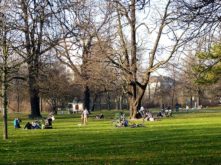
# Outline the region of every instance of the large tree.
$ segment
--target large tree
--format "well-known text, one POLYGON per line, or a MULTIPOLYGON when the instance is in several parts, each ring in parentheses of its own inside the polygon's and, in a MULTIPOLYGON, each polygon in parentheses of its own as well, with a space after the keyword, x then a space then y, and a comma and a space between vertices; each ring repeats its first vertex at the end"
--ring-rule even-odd
POLYGON ((72 20, 76 26, 78 30, 78 34, 73 38, 65 39, 61 42, 59 46, 56 47, 57 56, 60 61, 66 65, 71 68, 74 73, 75 80, 78 80, 84 89, 84 105, 86 109, 90 110, 91 108, 90 102, 91 92, 91 83, 93 76, 91 73, 95 72, 96 74, 96 69, 91 70, 91 64, 95 69, 96 67, 94 62, 92 65, 93 57, 95 60, 97 55, 92 53, 95 45, 97 43, 96 36, 104 33, 106 25, 108 22, 109 11, 107 10, 108 6, 103 2, 95 0, 85 0, 87 1, 82 1, 77 5, 72 5, 69 12, 73 13, 77 10, 76 14, 75 19, 72 20))
POLYGON ((198 72, 195 71, 195 66, 199 64, 199 59, 194 55, 195 54, 190 52, 188 54, 183 62, 182 70, 180 75, 179 78, 180 84, 182 87, 181 91, 188 101, 189 100, 190 100, 190 104, 189 102, 191 108, 194 106, 193 101, 194 101, 193 98, 195 99, 196 97, 196 106, 202 105, 201 104, 201 100, 203 93, 203 92, 205 89, 202 85, 198 84, 197 81, 199 77, 200 76, 198 72))
POLYGON ((184 36, 188 29, 189 28, 188 23, 183 23, 180 29, 177 26, 178 24, 174 18, 176 14, 173 10, 174 5, 171 0, 160 2, 147 1, 129 0, 131 1, 111 0, 115 12, 113 14, 117 24, 114 24, 117 31, 117 36, 114 48, 115 47, 117 51, 113 52, 107 52, 108 57, 114 66, 120 70, 121 77, 125 82, 124 89, 128 96, 130 107, 130 114, 131 118, 135 118, 137 112, 149 81, 151 73, 157 70, 161 66, 167 63, 175 54, 181 46, 185 43, 184 36), (165 43, 165 38, 170 39, 170 42, 165 43), (143 46, 139 48, 139 42, 143 46), (146 51, 141 52, 141 48, 146 51), (138 12, 139 14, 142 18, 138 17, 138 12), (137 21, 139 20, 144 20, 143 22, 137 21), (142 52, 143 56, 140 55, 142 52), (146 14, 151 13, 153 14, 146 14))
POLYGON ((68 3, 62 1, 58 1, 32 0, 20 0, 14 2, 11 9, 11 18, 9 18, 13 20, 13 26, 14 30, 18 31, 19 35, 15 36, 17 40, 17 44, 14 48, 20 56, 21 56, 26 60, 28 71, 28 77, 30 100, 31 107, 31 111, 30 118, 41 117, 40 111, 39 100, 39 83, 38 85, 39 77, 39 70, 41 66, 40 64, 45 55, 56 45, 58 44, 60 40, 66 37, 70 34, 70 29, 65 29, 63 25, 64 23, 67 24, 67 14, 66 10, 68 5, 68 3))
POLYGON ((10 19, 10 1, 0 1, 0 74, 1 78, 0 83, 1 81, 1 90, 2 104, 3 124, 3 137, 4 139, 8 139, 8 127, 7 123, 8 103, 8 96, 9 88, 11 80, 12 80, 20 77, 16 76, 16 75, 19 69, 19 66, 22 64, 23 60, 17 56, 13 49, 12 48, 15 43, 13 37, 13 36, 17 34, 17 32, 13 31, 13 29, 11 26, 12 22, 10 19))

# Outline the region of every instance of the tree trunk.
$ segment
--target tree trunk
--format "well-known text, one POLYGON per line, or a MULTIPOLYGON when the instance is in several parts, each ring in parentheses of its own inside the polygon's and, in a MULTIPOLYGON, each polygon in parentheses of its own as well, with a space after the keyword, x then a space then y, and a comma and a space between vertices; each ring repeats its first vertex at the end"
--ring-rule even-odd
POLYGON ((88 86, 86 84, 84 91, 84 108, 86 108, 89 112, 90 110, 90 91, 88 86))
POLYGON ((151 100, 151 89, 149 83, 148 86, 148 100, 150 105, 152 101, 151 100))
POLYGON ((101 104, 102 100, 101 99, 101 95, 99 98, 99 110, 101 110, 101 104))
POLYGON ((130 97, 129 101, 130 107, 130 116, 132 119, 136 118, 137 110, 138 110, 143 97, 147 86, 147 82, 146 84, 139 88, 140 89, 136 91, 136 95, 135 95, 131 97, 130 97))
POLYGON ((106 99, 107 109, 110 110, 111 109, 111 105, 109 92, 107 92, 106 95, 106 99))
POLYGON ((43 101, 41 96, 40 99, 40 112, 43 112, 43 101))
POLYGON ((38 118, 40 117, 41 119, 40 109, 39 105, 40 101, 38 89, 34 88, 35 87, 30 87, 29 94, 30 92, 30 96, 31 110, 31 114, 28 116, 31 118, 38 118))
POLYGON ((119 109, 122 110, 122 96, 120 96, 119 99, 119 109))
POLYGON ((30 113, 29 118, 40 118, 42 117, 40 113, 40 103, 39 90, 36 78, 36 77, 37 76, 32 74, 35 73, 32 69, 29 69, 29 91, 30 97, 31 111, 31 115, 30 113))
POLYGON ((4 69, 2 76, 2 101, 3 105, 2 103, 3 117, 3 138, 4 140, 8 139, 8 129, 7 118, 8 104, 7 89, 8 86, 7 81, 7 74, 5 73, 7 73, 4 69))
POLYGON ((193 98, 192 100, 193 96, 191 96, 190 99, 190 108, 193 108, 193 98))
POLYGON ((136 2, 135 0, 131 0, 131 19, 131 53, 131 61, 132 75, 131 79, 132 97, 130 100, 131 116, 129 117, 134 118, 136 117, 136 115, 140 100, 137 100, 137 83, 136 85, 137 77, 137 53, 136 33, 136 2))
POLYGON ((57 108, 58 102, 56 98, 53 98, 51 102, 52 106, 52 112, 53 114, 57 114, 57 108))
POLYGON ((118 110, 119 110, 119 104, 118 106, 119 102, 117 98, 115 98, 115 109, 118 110))
POLYGON ((2 47, 2 53, 3 57, 2 70, 1 80, 2 86, 2 101, 3 119, 3 138, 4 140, 8 139, 8 120, 7 116, 8 110, 8 98, 7 94, 9 82, 8 81, 9 72, 8 61, 9 56, 8 51, 7 42, 6 35, 7 37, 7 32, 5 30, 5 25, 4 27, 4 32, 2 34, 3 38, 2 47))
POLYGON ((20 85, 19 80, 16 80, 16 85, 17 99, 17 112, 20 112, 20 90, 19 89, 20 85))
POLYGON ((130 100, 129 98, 130 110, 130 117, 131 119, 135 119, 136 117, 138 106, 138 101, 136 101, 136 100, 131 98, 130 100))
POLYGON ((199 89, 197 89, 197 99, 196 97, 197 104, 197 108, 201 105, 200 98, 201 94, 201 90, 199 89))
POLYGON ((98 96, 98 93, 96 93, 93 98, 92 102, 91 111, 94 111, 95 109, 95 104, 97 100, 98 96))
POLYGON ((174 84, 172 92, 171 107, 173 111, 174 108, 174 104, 175 94, 175 81, 174 84))

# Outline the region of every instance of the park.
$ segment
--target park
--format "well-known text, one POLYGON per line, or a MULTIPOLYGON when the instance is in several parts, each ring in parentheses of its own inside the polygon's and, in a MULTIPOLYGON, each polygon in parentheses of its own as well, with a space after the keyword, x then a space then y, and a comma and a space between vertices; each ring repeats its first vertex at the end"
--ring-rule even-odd
POLYGON ((221 0, 86 0, 0 0, 0 130, 2 137, 0 141, 0 165, 22 164, 99 164, 109 165, 122 164, 148 164, 221 165, 221 61, 221 0))
MULTIPOLYGON (((8 141, 0 141, 1 150, 0 155, 1 164, 78 164, 169 164, 187 164, 204 165, 208 164, 219 165, 221 161, 221 142, 220 138, 221 134, 221 108, 204 109, 199 111, 179 112, 173 114, 173 117, 163 118, 158 121, 151 122, 146 120, 144 123, 145 127, 130 128, 130 127, 119 128, 115 127, 112 123, 115 111, 102 111, 105 119, 97 120, 94 113, 89 115, 88 124, 85 126, 79 126, 80 120, 80 114, 64 115, 57 115, 53 125, 53 129, 25 130, 23 128, 17 129, 13 128, 12 122, 14 115, 10 116, 9 126, 10 138, 8 141)), ((22 127, 27 120, 25 115, 19 115, 22 120, 22 127)), ((136 120, 135 123, 142 123, 142 120, 136 120)))

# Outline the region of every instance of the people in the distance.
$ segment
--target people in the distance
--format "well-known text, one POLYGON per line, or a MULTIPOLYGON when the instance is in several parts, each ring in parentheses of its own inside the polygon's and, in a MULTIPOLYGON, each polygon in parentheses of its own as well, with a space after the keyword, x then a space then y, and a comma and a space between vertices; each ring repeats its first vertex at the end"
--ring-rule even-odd
POLYGON ((29 122, 27 122, 24 128, 25 129, 32 129, 32 124, 29 122))
POLYGON ((87 109, 85 108, 83 112, 82 111, 83 124, 86 125, 88 121, 88 117, 89 113, 87 109))
POLYGON ((44 124, 42 128, 45 129, 52 129, 52 123, 55 119, 54 115, 50 114, 44 121, 44 124))
POLYGON ((101 113, 100 115, 96 115, 96 119, 103 119, 104 117, 105 116, 101 113))
POLYGON ((21 128, 20 124, 21 120, 17 118, 15 118, 13 122, 14 128, 21 128))

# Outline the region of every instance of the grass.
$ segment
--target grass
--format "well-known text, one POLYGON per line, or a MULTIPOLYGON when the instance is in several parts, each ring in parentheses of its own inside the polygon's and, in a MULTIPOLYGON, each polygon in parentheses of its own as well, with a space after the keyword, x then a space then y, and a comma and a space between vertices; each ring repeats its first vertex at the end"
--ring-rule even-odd
MULTIPOLYGON (((58 165, 67 164, 82 164, 80 165, 93 164, 99 165, 120 164, 143 164, 147 165, 151 164, 168 165, 174 164, 215 165, 221 165, 221 108, 207 109, 198 111, 182 112, 175 113, 172 118, 164 118, 159 121, 153 122, 145 122, 146 127, 132 128, 115 128, 112 123, 115 111, 102 111, 105 117, 105 120, 97 120, 93 117, 100 112, 94 112, 89 119, 88 125, 79 127, 80 119, 80 114, 68 115, 58 115, 53 125, 54 129, 48 130, 35 130, 13 129, 12 119, 19 116, 22 120, 22 127, 28 120, 24 114, 9 114, 9 139, 5 141, 0 139, 0 164, 37 164, 41 165, 48 164, 58 165)), ((2 121, 1 119, 0 126, 2 133, 2 121)), ((143 123, 138 120, 137 123, 143 123)))

